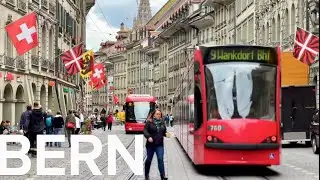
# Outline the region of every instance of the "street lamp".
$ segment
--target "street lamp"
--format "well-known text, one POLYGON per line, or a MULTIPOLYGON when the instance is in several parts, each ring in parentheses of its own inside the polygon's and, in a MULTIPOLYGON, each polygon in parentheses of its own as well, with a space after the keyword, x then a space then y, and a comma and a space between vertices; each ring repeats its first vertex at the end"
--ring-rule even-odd
MULTIPOLYGON (((207 6, 215 7, 214 6, 214 4, 217 4, 222 6, 229 12, 230 10, 226 5, 220 2, 216 2, 216 0, 206 0, 202 3, 201 7, 202 5, 207 6)), ((236 5, 234 0, 234 24, 233 23, 234 29, 233 27, 234 33, 233 33, 234 35, 234 44, 236 44, 236 5)))

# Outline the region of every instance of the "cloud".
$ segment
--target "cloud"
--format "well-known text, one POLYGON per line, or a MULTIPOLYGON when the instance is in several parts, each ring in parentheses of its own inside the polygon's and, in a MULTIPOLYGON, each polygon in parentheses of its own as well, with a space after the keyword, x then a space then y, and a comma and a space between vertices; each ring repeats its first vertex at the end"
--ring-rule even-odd
MULTIPOLYGON (((119 29, 122 22, 128 27, 131 28, 133 23, 133 19, 137 13, 137 4, 136 0, 114 0, 110 1, 102 0, 96 0, 96 4, 90 11, 87 17, 86 27, 87 47, 91 49, 98 50, 101 42, 108 40, 115 40, 116 33, 119 29), (107 18, 108 24, 106 21, 107 18), (108 22, 110 25, 109 27, 108 22), (95 27, 98 26, 99 28, 95 27)), ((153 16, 167 1, 166 0, 149 0, 153 16)))
POLYGON ((88 14, 86 20, 86 39, 87 49, 94 49, 95 51, 99 50, 101 41, 102 42, 109 41, 113 41, 115 40, 116 32, 119 31, 119 28, 111 26, 111 27, 108 25, 103 16, 101 17, 99 14, 95 13, 95 7, 94 6, 88 14))

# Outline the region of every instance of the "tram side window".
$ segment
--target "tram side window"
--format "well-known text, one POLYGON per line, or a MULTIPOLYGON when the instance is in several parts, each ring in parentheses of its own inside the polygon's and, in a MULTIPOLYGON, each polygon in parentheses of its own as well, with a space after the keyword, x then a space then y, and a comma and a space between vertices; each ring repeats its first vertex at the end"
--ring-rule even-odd
POLYGON ((212 120, 217 119, 221 119, 218 108, 217 100, 216 95, 215 89, 213 76, 208 68, 205 68, 206 77, 206 81, 207 101, 207 115, 208 119, 212 120))
POLYGON ((195 89, 194 99, 195 111, 195 123, 194 125, 195 129, 199 129, 203 123, 203 118, 202 103, 201 92, 199 88, 197 86, 195 89))

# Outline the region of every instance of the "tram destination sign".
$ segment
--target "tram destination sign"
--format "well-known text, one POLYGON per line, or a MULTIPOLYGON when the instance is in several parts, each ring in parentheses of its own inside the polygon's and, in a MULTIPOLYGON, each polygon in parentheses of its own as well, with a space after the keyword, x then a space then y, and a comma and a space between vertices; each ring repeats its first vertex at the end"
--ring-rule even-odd
POLYGON ((277 53, 276 48, 271 48, 267 47, 243 46, 244 47, 238 46, 234 47, 230 46, 231 47, 228 46, 224 47, 217 47, 209 48, 206 54, 206 61, 208 61, 204 63, 224 62, 229 61, 238 61, 253 62, 257 62, 271 64, 277 64, 277 53))

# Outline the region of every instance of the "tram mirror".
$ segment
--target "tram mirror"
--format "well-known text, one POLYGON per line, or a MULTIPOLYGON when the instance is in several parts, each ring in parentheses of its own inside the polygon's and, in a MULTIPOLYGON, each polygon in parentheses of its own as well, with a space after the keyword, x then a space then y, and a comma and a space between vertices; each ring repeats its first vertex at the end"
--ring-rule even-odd
POLYGON ((194 74, 200 74, 200 66, 199 62, 195 62, 194 65, 194 74))

